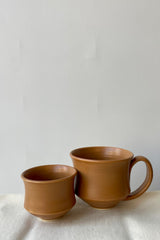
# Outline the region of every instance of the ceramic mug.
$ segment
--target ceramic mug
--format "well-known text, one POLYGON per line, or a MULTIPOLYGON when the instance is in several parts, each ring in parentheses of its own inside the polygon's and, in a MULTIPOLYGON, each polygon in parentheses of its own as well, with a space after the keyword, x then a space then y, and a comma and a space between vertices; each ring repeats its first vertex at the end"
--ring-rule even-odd
POLYGON ((92 206, 96 208, 106 208, 115 206, 119 201, 124 200, 128 200, 133 199, 138 197, 146 191, 152 182, 153 172, 151 164, 147 158, 140 156, 134 157, 133 153, 127 150, 119 148, 111 147, 86 147, 73 150, 70 154, 73 162, 74 166, 78 171, 76 187, 76 194, 83 200, 92 206), (139 161, 143 161, 146 165, 147 170, 146 177, 142 185, 138 189, 133 192, 130 192, 130 175, 132 167, 139 161))
POLYGON ((62 216, 72 208, 76 202, 74 191, 74 179, 77 173, 76 169, 72 167, 64 165, 43 165, 45 166, 40 166, 28 169, 21 174, 21 176, 24 182, 25 188, 25 197, 24 206, 27 211, 36 216, 40 218, 46 220, 50 220, 62 216))

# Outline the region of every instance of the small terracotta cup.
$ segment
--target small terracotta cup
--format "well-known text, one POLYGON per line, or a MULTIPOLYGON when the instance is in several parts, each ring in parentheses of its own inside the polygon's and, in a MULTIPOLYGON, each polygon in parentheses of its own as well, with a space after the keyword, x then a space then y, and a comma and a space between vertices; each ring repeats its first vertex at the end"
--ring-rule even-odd
POLYGON ((63 216, 66 213, 73 207, 76 202, 74 191, 74 179, 77 173, 76 169, 72 167, 64 165, 43 165, 45 166, 40 166, 28 169, 21 174, 21 176, 24 182, 25 188, 25 196, 24 207, 27 211, 36 216, 40 218, 45 220, 49 220, 63 216))
POLYGON ((120 148, 110 147, 88 147, 84 148, 80 148, 72 151, 70 155, 73 161, 74 166, 78 171, 76 187, 76 193, 79 197, 92 206, 96 208, 107 208, 115 206, 119 201, 124 200, 128 200, 133 199, 138 197, 146 191, 152 182, 153 172, 151 164, 147 158, 140 156, 134 157, 133 153, 129 151, 120 148), (133 192, 130 192, 130 175, 132 167, 139 161, 143 161, 146 165, 147 170, 146 177, 142 185, 138 189, 133 192))

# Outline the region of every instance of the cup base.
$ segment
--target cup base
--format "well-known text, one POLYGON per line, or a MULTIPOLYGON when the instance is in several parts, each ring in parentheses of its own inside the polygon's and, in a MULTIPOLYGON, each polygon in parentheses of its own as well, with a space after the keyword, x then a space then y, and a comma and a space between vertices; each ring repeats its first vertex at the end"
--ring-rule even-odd
POLYGON ((53 222, 57 219, 54 219, 46 220, 39 217, 37 217, 38 220, 42 222, 47 222, 48 223, 53 222))
POLYGON ((53 220, 61 217, 67 213, 70 209, 69 209, 59 212, 48 214, 44 214, 46 215, 31 213, 30 211, 30 213, 40 219, 40 220, 49 222, 53 220))

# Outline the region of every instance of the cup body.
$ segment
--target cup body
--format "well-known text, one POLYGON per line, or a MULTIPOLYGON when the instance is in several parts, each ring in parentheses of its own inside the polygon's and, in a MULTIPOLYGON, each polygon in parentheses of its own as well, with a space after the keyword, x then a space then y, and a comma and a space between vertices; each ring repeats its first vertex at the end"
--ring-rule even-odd
POLYGON ((74 178, 77 172, 73 167, 62 165, 46 165, 44 166, 34 167, 23 172, 21 176, 24 182, 25 188, 25 195, 24 206, 27 211, 36 216, 46 220, 54 219, 63 215, 71 209, 74 205, 76 201, 74 191, 74 178))
POLYGON ((78 196, 92 206, 98 208, 106 208, 115 206, 119 201, 126 199, 130 192, 130 183, 129 185, 130 175, 129 168, 131 160, 133 159, 133 155, 130 151, 118 148, 110 147, 88 147, 74 150, 70 153, 74 166, 78 171, 76 186, 76 190, 75 191, 78 196))

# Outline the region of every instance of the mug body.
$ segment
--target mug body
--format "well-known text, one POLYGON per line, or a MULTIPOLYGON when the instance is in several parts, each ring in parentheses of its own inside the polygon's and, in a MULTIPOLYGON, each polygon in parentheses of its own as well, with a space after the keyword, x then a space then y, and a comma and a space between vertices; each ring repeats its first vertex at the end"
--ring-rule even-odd
POLYGON ((130 175, 129 171, 130 163, 133 157, 133 155, 130 151, 118 148, 110 147, 88 147, 77 149, 72 151, 70 155, 72 159, 74 166, 78 171, 76 186, 76 193, 79 197, 92 206, 98 208, 106 208, 115 206, 118 202, 125 199, 129 195, 130 191, 130 187, 129 183, 130 175))
POLYGON ((46 165, 42 166, 36 167, 29 169, 22 173, 22 178, 24 182, 25 188, 25 197, 24 206, 27 211, 36 216, 46 220, 54 219, 63 215, 71 209, 74 205, 76 201, 74 191, 74 178, 77 172, 74 168, 68 166, 62 165, 46 165))

